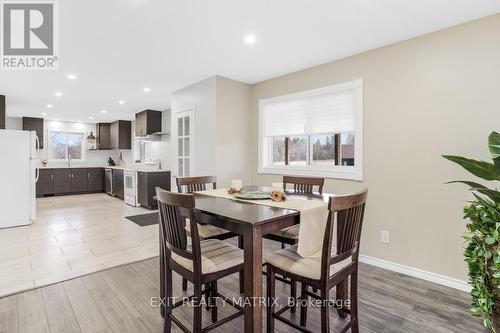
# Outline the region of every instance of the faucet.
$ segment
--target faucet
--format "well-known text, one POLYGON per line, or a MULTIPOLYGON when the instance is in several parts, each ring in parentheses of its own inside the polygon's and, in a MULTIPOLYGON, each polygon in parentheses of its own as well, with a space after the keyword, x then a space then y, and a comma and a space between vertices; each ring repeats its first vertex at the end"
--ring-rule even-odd
POLYGON ((69 153, 68 158, 68 167, 71 167, 71 156, 69 153))

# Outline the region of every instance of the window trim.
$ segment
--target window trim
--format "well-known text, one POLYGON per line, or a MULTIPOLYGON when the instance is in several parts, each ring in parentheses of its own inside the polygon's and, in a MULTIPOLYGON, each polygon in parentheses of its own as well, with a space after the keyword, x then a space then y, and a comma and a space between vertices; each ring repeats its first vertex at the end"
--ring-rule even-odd
MULTIPOLYGON (((259 116, 258 123, 258 163, 257 174, 273 174, 297 176, 321 176, 327 178, 346 179, 359 181, 363 181, 363 79, 358 79, 353 81, 315 89, 264 99, 258 101, 259 116), (284 166, 264 165, 264 158, 265 150, 267 150, 267 154, 272 154, 272 141, 271 139, 268 147, 264 150, 264 140, 263 131, 264 127, 263 106, 279 102, 282 102, 329 93, 333 93, 353 89, 355 93, 355 131, 354 154, 355 166, 316 166, 312 165, 302 166, 294 166, 288 165, 284 166)), ((269 156, 265 159, 269 160, 269 156)))
POLYGON ((47 139, 48 143, 48 158, 49 162, 67 162, 69 158, 63 159, 54 159, 52 155, 52 147, 51 134, 55 133, 76 134, 81 134, 82 136, 82 146, 81 144, 82 151, 81 158, 79 159, 73 159, 72 157, 71 161, 78 162, 82 162, 86 161, 86 139, 87 133, 82 131, 60 130, 49 130, 48 133, 47 139))

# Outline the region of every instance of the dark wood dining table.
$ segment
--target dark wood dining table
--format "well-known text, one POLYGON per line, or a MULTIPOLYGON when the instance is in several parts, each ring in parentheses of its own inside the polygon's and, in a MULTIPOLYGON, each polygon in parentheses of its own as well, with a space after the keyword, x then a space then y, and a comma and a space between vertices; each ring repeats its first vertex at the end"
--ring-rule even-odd
MULTIPOLYGON (((244 315, 244 332, 262 332, 262 295, 262 236, 299 223, 300 219, 300 212, 296 210, 273 207, 259 204, 255 204, 250 201, 234 200, 209 195, 202 193, 195 193, 197 222, 204 224, 211 224, 232 232, 243 237, 244 263, 244 294, 245 298, 244 315)), ((321 200, 328 202, 329 194, 300 195, 287 191, 287 195, 293 197, 298 196, 310 200, 321 200)), ((163 252, 160 248, 160 265, 161 281, 163 281, 163 252)), ((163 283, 161 283, 161 296, 163 296, 163 283)))

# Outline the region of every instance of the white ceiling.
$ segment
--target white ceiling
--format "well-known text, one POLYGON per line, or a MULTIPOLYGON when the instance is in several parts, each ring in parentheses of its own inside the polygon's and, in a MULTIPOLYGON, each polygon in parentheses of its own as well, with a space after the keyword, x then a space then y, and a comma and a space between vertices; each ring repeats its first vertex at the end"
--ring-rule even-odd
POLYGON ((41 112, 48 112, 47 119, 88 121, 91 116, 97 121, 124 119, 131 119, 135 113, 146 108, 168 109, 171 92, 213 75, 220 75, 249 83, 253 83, 438 30, 481 17, 500 12, 500 0, 271 0, 196 0, 60 0, 60 71, 0 71, 0 93, 7 95, 7 116, 41 116, 41 112), (243 37, 249 33, 255 34, 257 41, 254 45, 243 44, 243 37), (79 78, 73 82, 65 77, 69 73, 75 73, 79 78), (60 98, 53 95, 60 90, 64 95, 60 98), (145 86, 152 88, 150 94, 143 91, 145 86), (54 104, 54 109, 47 109, 46 104, 54 104), (119 105, 117 100, 125 100, 125 105, 119 105), (105 116, 99 112, 103 109, 108 111, 105 116))

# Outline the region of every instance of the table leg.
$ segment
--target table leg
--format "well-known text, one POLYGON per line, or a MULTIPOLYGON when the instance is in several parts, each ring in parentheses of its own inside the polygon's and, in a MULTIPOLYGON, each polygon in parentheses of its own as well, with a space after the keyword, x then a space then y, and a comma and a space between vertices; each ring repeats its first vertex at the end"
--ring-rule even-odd
POLYGON ((261 302, 262 298, 262 232, 260 228, 247 228, 245 232, 243 241, 244 245, 244 287, 245 291, 244 324, 244 332, 247 333, 262 333, 262 306, 261 302))

